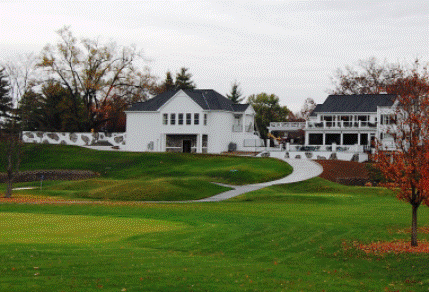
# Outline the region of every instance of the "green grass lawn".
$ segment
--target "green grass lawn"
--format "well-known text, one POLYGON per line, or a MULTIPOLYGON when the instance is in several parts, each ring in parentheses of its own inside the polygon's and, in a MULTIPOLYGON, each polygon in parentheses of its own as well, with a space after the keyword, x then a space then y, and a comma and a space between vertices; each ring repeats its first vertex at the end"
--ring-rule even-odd
MULTIPOLYGON (((287 163, 271 158, 237 157, 217 155, 201 155, 166 153, 136 153, 97 151, 79 147, 58 145, 27 144, 24 148, 23 160, 21 164, 21 170, 56 169, 92 170, 100 173, 102 177, 83 181, 61 182, 44 182, 43 191, 37 190, 20 191, 28 195, 45 195, 72 198, 103 200, 156 201, 192 200, 200 199, 218 194, 229 189, 212 183, 216 182, 239 185, 269 181, 283 177, 291 173, 292 169, 287 163)), ((38 182, 33 183, 17 184, 17 186, 39 186, 38 182)), ((4 185, 0 190, 4 190, 4 185)))
MULTIPOLYGON (((276 186, 256 191, 225 202, 189 204, 149 204, 103 205, 99 204, 65 205, 0 204, 0 291, 324 291, 429 291, 429 254, 399 254, 369 255, 354 249, 344 250, 343 246, 358 241, 364 243, 402 239, 409 240, 409 234, 403 231, 410 226, 412 210, 408 204, 396 200, 391 192, 380 188, 347 187, 317 178, 294 184, 276 186)), ((429 208, 421 207, 419 211, 419 226, 429 226, 429 208)), ((419 240, 428 240, 429 234, 419 234, 419 240)))

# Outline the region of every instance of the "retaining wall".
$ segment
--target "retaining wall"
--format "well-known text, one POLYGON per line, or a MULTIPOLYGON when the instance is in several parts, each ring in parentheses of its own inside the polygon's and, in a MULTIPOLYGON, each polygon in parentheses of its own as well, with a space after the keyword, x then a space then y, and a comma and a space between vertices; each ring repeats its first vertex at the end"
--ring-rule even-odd
POLYGON ((115 146, 121 148, 125 146, 126 138, 126 133, 105 133, 101 132, 95 133, 82 133, 60 132, 52 132, 30 131, 22 131, 22 138, 23 142, 28 143, 58 144, 67 145, 83 146, 98 145, 108 145, 115 146))
MULTIPOLYGON (((100 176, 100 174, 96 172, 84 170, 37 170, 35 171, 27 171, 19 172, 17 176, 15 177, 14 181, 15 183, 22 182, 27 182, 38 181, 42 180, 42 175, 44 181, 49 180, 82 180, 100 176)), ((5 183, 7 177, 5 173, 0 173, 0 183, 5 183)))

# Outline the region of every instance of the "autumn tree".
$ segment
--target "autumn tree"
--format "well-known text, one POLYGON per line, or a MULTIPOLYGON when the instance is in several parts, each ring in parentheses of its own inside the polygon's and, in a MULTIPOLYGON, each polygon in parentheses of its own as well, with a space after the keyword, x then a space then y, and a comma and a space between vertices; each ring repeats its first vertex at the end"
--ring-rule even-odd
POLYGON ((279 98, 274 94, 269 95, 265 93, 261 93, 256 95, 254 94, 248 97, 247 102, 251 104, 254 109, 256 113, 255 118, 256 125, 261 135, 261 139, 267 139, 268 132, 267 128, 271 122, 278 122, 287 120, 290 112, 288 108, 279 104, 279 98))
POLYGON ((395 82, 396 79, 400 77, 400 71, 401 73, 400 65, 396 64, 390 64, 385 61, 380 63, 376 58, 373 57, 366 60, 359 60, 357 68, 348 65, 343 69, 339 68, 331 79, 334 89, 329 91, 330 94, 346 95, 359 94, 374 94, 385 93, 388 87, 395 82))
POLYGON ((404 67, 396 71, 397 76, 395 82, 386 87, 386 91, 397 96, 391 116, 389 120, 390 124, 384 126, 384 131, 388 134, 392 135, 396 149, 395 151, 387 151, 386 146, 380 140, 375 157, 376 165, 386 177, 389 182, 388 186, 398 192, 397 198, 405 201, 412 205, 411 246, 417 246, 417 213, 418 209, 421 204, 429 205, 429 74, 427 68, 421 66, 417 61, 411 69, 404 67))
POLYGON ((177 74, 176 73, 175 88, 178 89, 192 89, 196 88, 196 87, 195 83, 191 80, 192 76, 192 74, 186 72, 190 69, 184 67, 183 66, 177 74))
POLYGON ((241 98, 242 94, 240 88, 239 89, 240 83, 237 83, 237 81, 233 81, 235 82, 231 85, 231 90, 229 94, 226 95, 228 99, 230 99, 234 104, 240 103, 246 98, 242 97, 241 98))
POLYGON ((142 54, 134 46, 128 47, 120 47, 113 43, 101 44, 98 40, 84 39, 79 41, 73 35, 69 28, 65 27, 59 30, 60 41, 55 46, 47 45, 42 52, 38 66, 46 70, 45 78, 42 82, 53 79, 60 83, 69 93, 72 102, 71 109, 75 117, 79 117, 79 103, 82 102, 85 112, 83 122, 80 130, 87 131, 98 128, 106 121, 98 119, 100 109, 106 106, 112 96, 122 99, 127 105, 140 101, 146 100, 156 86, 156 80, 150 73, 147 67, 141 69, 135 65, 140 61, 144 61, 142 54))

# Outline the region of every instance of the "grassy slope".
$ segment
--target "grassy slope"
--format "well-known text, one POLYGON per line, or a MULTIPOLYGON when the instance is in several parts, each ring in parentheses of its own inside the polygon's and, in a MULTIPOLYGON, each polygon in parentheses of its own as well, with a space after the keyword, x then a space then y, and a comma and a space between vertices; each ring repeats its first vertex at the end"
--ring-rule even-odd
MULTIPOLYGON (((429 284, 429 256, 408 254, 376 256, 353 250, 344 251, 342 246, 357 241, 366 243, 379 240, 409 239, 409 234, 400 231, 409 227, 411 210, 407 204, 397 201, 390 192, 377 188, 345 187, 316 178, 305 182, 262 189, 227 202, 199 204, 155 204, 103 206, 99 205, 69 205, 61 206, 39 205, 0 205, 3 218, 0 222, 0 273, 0 291, 121 291, 124 287, 128 291, 278 291, 287 290, 295 291, 426 291, 429 284), (56 227, 49 228, 37 227, 37 223, 23 224, 18 233, 5 239, 4 232, 11 232, 6 219, 17 220, 16 216, 25 218, 29 214, 52 214, 42 216, 45 223, 47 216, 52 216, 56 227), (73 225, 86 220, 93 222, 100 218, 98 225, 102 231, 98 236, 89 226, 64 235, 61 226, 71 229, 68 223, 69 217, 73 225), (34 233, 34 227, 47 239, 60 235, 63 243, 54 243, 50 240, 43 244, 36 239, 25 237, 26 230, 34 233), (109 221, 116 218, 132 220, 124 225, 116 224, 109 229, 109 221), (160 230, 147 231, 156 222, 160 230), (89 237, 84 244, 75 244, 89 237), (27 243, 22 243, 22 238, 27 239, 27 243), (141 225, 141 231, 134 225, 141 225)), ((419 211, 419 226, 429 225, 429 210, 422 206, 419 211)), ((428 234, 420 234, 420 239, 428 239, 428 234)))
POLYGON ((91 170, 101 173, 101 178, 86 181, 55 183, 47 182, 43 191, 27 191, 23 193, 39 195, 43 194, 73 198, 82 198, 120 200, 185 200, 198 199, 214 195, 229 189, 210 183, 217 182, 236 184, 246 184, 273 180, 288 175, 293 170, 287 164, 278 160, 247 157, 237 157, 214 155, 198 155, 163 153, 133 153, 96 151, 78 147, 55 145, 26 145, 21 170, 46 169, 84 169, 91 170))

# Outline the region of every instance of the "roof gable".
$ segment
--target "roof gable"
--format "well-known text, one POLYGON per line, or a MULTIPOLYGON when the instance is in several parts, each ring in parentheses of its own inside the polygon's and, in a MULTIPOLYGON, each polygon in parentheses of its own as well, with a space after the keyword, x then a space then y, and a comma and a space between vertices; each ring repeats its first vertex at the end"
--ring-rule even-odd
POLYGON ((317 105, 312 114, 313 115, 320 113, 346 113, 350 112, 361 113, 377 112, 377 106, 392 106, 396 97, 395 95, 391 94, 366 94, 364 95, 329 95, 323 104, 317 105))
MULTIPOLYGON (((240 112, 244 112, 249 105, 247 104, 236 104, 232 103, 232 101, 213 90, 209 89, 184 89, 183 92, 187 95, 203 109, 206 110, 218 110, 240 112)), ((157 111, 165 104, 174 96, 181 90, 174 90, 162 93, 144 102, 137 103, 132 105, 127 111, 129 112, 138 111, 157 111)))

